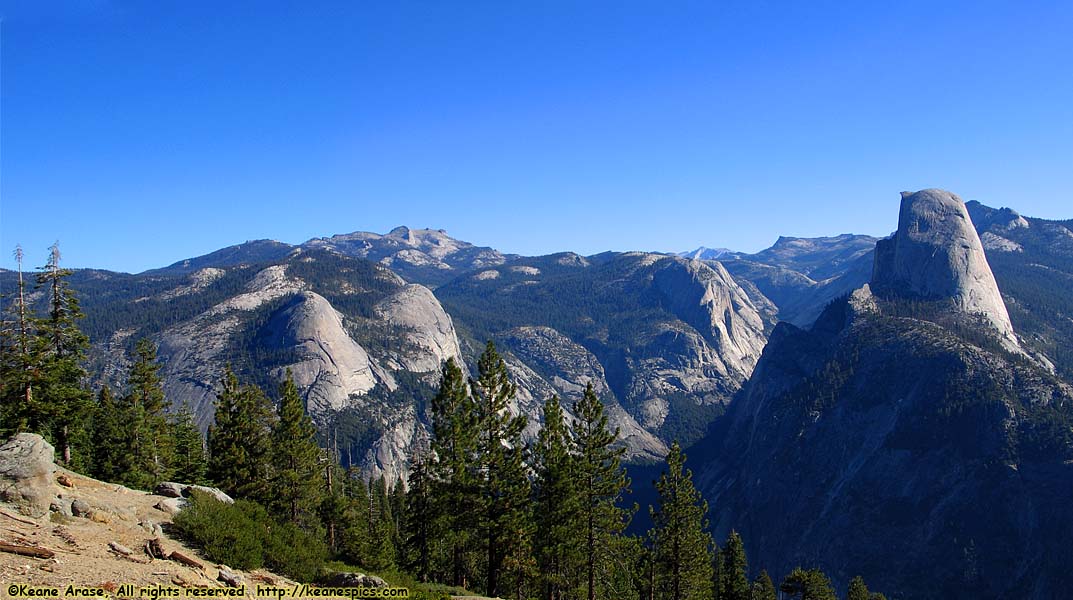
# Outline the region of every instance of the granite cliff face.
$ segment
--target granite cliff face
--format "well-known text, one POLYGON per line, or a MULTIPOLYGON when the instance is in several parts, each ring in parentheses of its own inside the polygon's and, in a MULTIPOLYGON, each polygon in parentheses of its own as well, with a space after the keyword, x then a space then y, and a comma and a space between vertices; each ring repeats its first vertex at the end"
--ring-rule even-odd
POLYGON ((617 423, 633 442, 632 452, 648 456, 660 454, 671 439, 695 440, 747 379, 760 354, 773 320, 718 263, 705 263, 672 256, 636 252, 604 254, 586 258, 565 254, 516 260, 501 267, 474 272, 437 289, 436 294, 468 335, 468 347, 479 349, 481 339, 501 339, 514 358, 528 366, 534 375, 517 376, 525 394, 541 400, 550 390, 568 396, 566 389, 590 378, 608 390, 604 399, 610 411, 622 410, 617 423), (585 364, 586 374, 574 372, 585 364))
POLYGON ((903 192, 897 233, 891 238, 877 242, 872 285, 877 294, 915 299, 950 299, 957 310, 982 317, 994 328, 1011 349, 1019 345, 998 287, 987 261, 983 246, 963 202, 955 194, 937 189, 927 189, 915 193, 903 192))
POLYGON ((1073 533, 1073 516, 1067 508, 1073 487, 1073 389, 1038 362, 1025 360, 965 206, 950 192, 927 190, 903 196, 898 233, 877 243, 873 286, 866 285, 830 304, 808 330, 783 322, 776 327, 749 381, 706 438, 691 448, 698 484, 715 511, 712 525, 719 540, 734 528, 743 534, 749 555, 774 572, 786 572, 797 565, 818 565, 841 586, 860 574, 876 589, 895 591, 903 598, 1061 597, 1073 583, 1062 548, 1073 533))

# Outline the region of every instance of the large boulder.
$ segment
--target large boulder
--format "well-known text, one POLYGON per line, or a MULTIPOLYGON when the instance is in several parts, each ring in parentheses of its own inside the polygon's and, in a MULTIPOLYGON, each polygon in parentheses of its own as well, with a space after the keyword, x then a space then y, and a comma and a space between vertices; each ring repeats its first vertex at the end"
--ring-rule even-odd
POLYGON ((38 518, 47 514, 55 496, 54 485, 54 474, 56 467, 54 460, 54 448, 38 434, 22 433, 13 437, 0 447, 0 498, 17 506, 22 513, 38 518))

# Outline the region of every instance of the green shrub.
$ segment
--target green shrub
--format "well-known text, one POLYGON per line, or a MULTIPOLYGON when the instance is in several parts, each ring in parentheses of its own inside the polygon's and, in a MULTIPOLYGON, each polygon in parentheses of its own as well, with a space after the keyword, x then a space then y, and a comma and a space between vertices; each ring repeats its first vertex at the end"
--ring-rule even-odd
POLYGON ((174 524, 185 538, 201 548, 210 560, 244 570, 261 568, 264 563, 262 540, 265 535, 263 528, 255 519, 262 516, 267 517, 262 509, 254 503, 240 500, 232 504, 223 503, 206 494, 194 491, 183 510, 174 518, 174 524))
POLYGON ((194 491, 184 509, 174 518, 174 523, 184 538, 202 549, 210 560, 244 570, 266 567, 297 581, 314 581, 324 565, 328 551, 320 539, 289 523, 281 523, 273 520, 261 505, 250 501, 238 500, 233 504, 223 503, 206 494, 194 491))

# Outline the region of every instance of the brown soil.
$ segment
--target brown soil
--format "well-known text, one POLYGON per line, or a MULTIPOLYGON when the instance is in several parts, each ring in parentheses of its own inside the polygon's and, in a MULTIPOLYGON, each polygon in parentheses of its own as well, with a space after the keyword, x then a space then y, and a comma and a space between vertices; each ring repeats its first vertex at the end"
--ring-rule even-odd
MULTIPOLYGON (((12 598, 7 589, 10 584, 25 584, 60 588, 60 598, 67 585, 100 587, 114 592, 119 585, 130 584, 136 588, 154 585, 188 587, 226 587, 217 580, 218 566, 207 561, 200 554, 169 535, 170 515, 153 507, 164 497, 102 482, 58 468, 57 475, 66 474, 74 487, 55 486, 56 493, 67 499, 82 499, 94 508, 89 518, 64 517, 56 513, 37 519, 24 516, 12 505, 0 503, 0 541, 12 544, 36 546, 54 551, 54 558, 41 559, 0 552, 0 599, 12 598), (146 544, 153 537, 151 522, 163 525, 164 535, 160 537, 166 552, 177 550, 205 565, 203 571, 170 560, 152 559, 145 550, 146 544), (109 548, 110 541, 133 551, 130 558, 124 557, 109 548)), ((291 581, 266 571, 244 572, 232 570, 243 575, 249 598, 258 584, 295 585, 291 581)))

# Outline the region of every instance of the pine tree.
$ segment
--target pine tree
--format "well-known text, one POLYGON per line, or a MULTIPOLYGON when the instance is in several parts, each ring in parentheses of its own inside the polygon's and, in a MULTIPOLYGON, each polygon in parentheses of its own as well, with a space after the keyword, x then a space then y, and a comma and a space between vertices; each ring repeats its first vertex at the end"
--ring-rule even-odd
POLYGON ((345 526, 341 533, 340 545, 343 557, 351 564, 370 566, 373 561, 370 550, 372 543, 370 536, 370 498, 366 484, 359 476, 356 469, 352 467, 347 474, 344 490, 346 501, 346 516, 343 522, 345 526))
POLYGON ((521 435, 526 423, 525 416, 512 416, 508 409, 516 388, 510 380, 505 363, 490 340, 478 361, 478 378, 469 383, 476 415, 478 436, 476 450, 478 470, 479 530, 485 553, 485 593, 490 596, 497 596, 505 561, 511 562, 515 572, 509 576, 518 579, 525 561, 518 554, 527 554, 530 535, 530 518, 528 511, 530 488, 521 435))
POLYGON ((861 576, 855 576, 850 582, 847 596, 847 600, 886 600, 883 594, 870 591, 861 576))
POLYGON ((9 323, 5 312, 3 326, 0 330, 0 409, 0 439, 5 439, 12 434, 25 431, 40 431, 43 419, 37 417, 43 413, 35 404, 33 388, 35 378, 40 375, 38 344, 32 335, 31 320, 25 297, 25 284, 22 267, 24 256, 21 246, 16 246, 14 254, 17 264, 17 285, 15 297, 8 307, 13 316, 9 323))
POLYGON ((121 481, 123 477, 131 468, 131 458, 128 435, 130 420, 115 400, 109 387, 104 385, 100 390, 93 420, 92 443, 93 450, 91 474, 102 481, 115 482, 121 481))
POLYGON ((661 476, 656 485, 660 501, 659 509, 651 508, 654 529, 650 535, 654 549, 656 597, 671 600, 708 600, 712 594, 712 540, 707 531, 707 504, 693 486, 691 472, 684 468, 685 456, 676 440, 672 445, 666 459, 667 469, 661 476))
POLYGON ((173 416, 169 423, 173 447, 172 478, 185 483, 202 484, 207 483, 207 459, 202 435, 194 422, 192 413, 185 406, 173 416))
POLYGON ((308 524, 320 503, 323 486, 320 462, 321 452, 315 441, 316 430, 310 418, 306 413, 299 392, 289 369, 285 380, 280 387, 280 403, 277 420, 272 431, 272 456, 275 469, 272 484, 271 500, 269 507, 284 515, 287 520, 296 525, 308 524))
POLYGON ((575 521, 582 509, 577 477, 577 462, 573 452, 573 439, 565 421, 563 410, 557 396, 553 396, 544 403, 544 424, 539 433, 533 453, 535 478, 534 508, 535 522, 534 545, 538 569, 541 576, 541 596, 546 600, 557 600, 574 597, 581 587, 578 578, 585 562, 582 552, 583 541, 575 521))
POLYGON ((82 385, 87 375, 82 366, 89 339, 78 329, 77 320, 83 318, 77 297, 70 288, 68 279, 73 272, 59 267, 60 255, 58 245, 54 244, 50 249, 49 260, 37 275, 37 287, 44 287, 48 298, 48 316, 32 319, 36 339, 30 340, 30 362, 36 363, 35 374, 31 386, 37 397, 27 405, 32 430, 42 433, 54 441, 64 463, 77 468, 86 468, 89 462, 88 452, 80 453, 76 460, 73 449, 76 439, 84 446, 88 443, 87 425, 94 408, 91 392, 82 385))
POLYGON ((385 479, 382 476, 369 482, 369 506, 367 526, 369 544, 366 552, 364 564, 376 570, 392 569, 396 564, 395 546, 393 542, 396 536, 388 489, 385 479))
POLYGON ((262 502, 268 500, 272 448, 271 433, 274 417, 271 405, 261 390, 253 386, 240 385, 233 371, 228 367, 225 372, 216 401, 215 422, 208 430, 209 460, 208 470, 210 479, 227 493, 241 498, 262 502))
POLYGON ((719 600, 749 600, 750 588, 747 576, 747 561, 743 543, 739 534, 735 531, 731 531, 724 547, 720 552, 721 568, 721 578, 719 582, 719 600))
POLYGON ((759 576, 752 582, 750 600, 777 600, 777 594, 773 583, 766 570, 762 570, 759 576))
POLYGON ((582 501, 579 523, 584 538, 583 549, 586 559, 586 591, 588 600, 595 600, 598 594, 597 570, 605 570, 610 561, 613 539, 624 530, 631 516, 630 512, 617 506, 623 495, 629 491, 629 481, 620 463, 626 449, 618 444, 619 429, 608 431, 608 418, 603 412, 602 404, 589 383, 582 398, 575 406, 576 419, 574 423, 578 464, 578 479, 582 501))
POLYGON ((792 597, 798 597, 802 600, 837 600, 829 578, 819 569, 804 570, 796 567, 780 584, 780 590, 788 594, 792 597))
POLYGON ((430 458, 428 454, 418 454, 411 462, 411 469, 408 481, 409 489, 406 495, 406 503, 404 511, 404 529, 405 533, 404 544, 405 564, 421 582, 429 583, 432 573, 432 556, 435 532, 433 525, 433 499, 431 494, 432 476, 429 470, 430 458))
POLYGON ((431 404, 432 450, 435 460, 430 466, 432 507, 431 526, 436 533, 434 537, 442 540, 446 551, 433 553, 433 571, 437 574, 435 578, 465 588, 472 580, 476 558, 473 554, 477 523, 477 475, 475 464, 478 430, 476 411, 461 368, 450 357, 443 366, 439 389, 431 404))
POLYGON ((141 489, 147 489, 170 477, 170 465, 173 455, 172 441, 165 414, 165 398, 160 377, 158 373, 160 367, 156 361, 156 348, 148 339, 137 341, 127 383, 127 392, 123 398, 121 411, 128 420, 127 429, 128 448, 131 455, 130 468, 121 475, 120 481, 126 485, 141 489))

